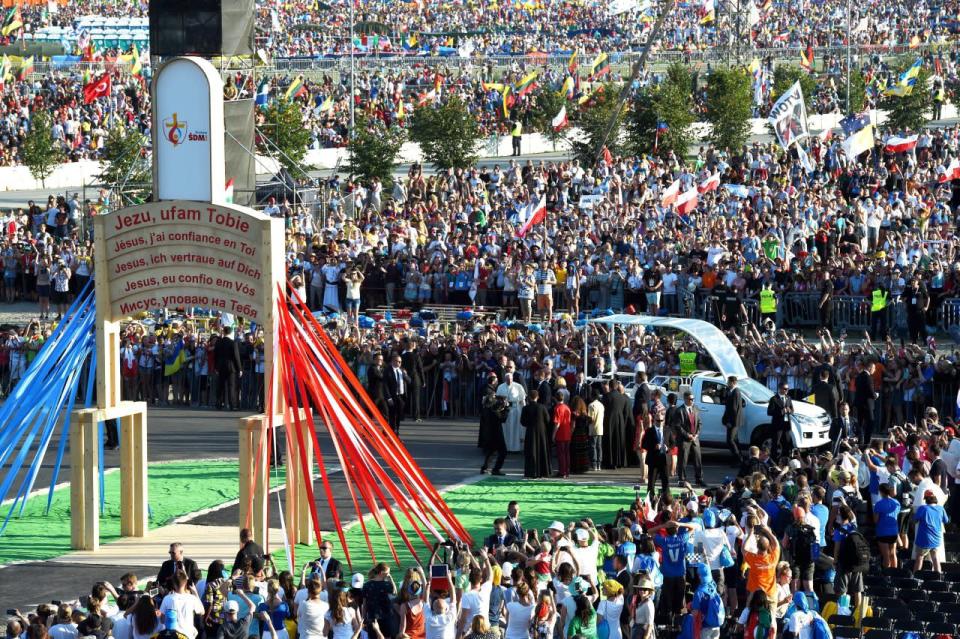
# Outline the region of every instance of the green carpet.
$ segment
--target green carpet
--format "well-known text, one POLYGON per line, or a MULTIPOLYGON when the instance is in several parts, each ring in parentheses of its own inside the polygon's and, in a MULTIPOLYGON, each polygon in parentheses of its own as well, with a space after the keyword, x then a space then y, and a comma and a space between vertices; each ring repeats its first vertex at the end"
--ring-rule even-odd
MULTIPOLYGON (((478 545, 492 532, 492 522, 496 517, 505 516, 508 502, 517 500, 521 507, 521 519, 526 529, 544 530, 556 519, 565 524, 588 516, 598 524, 612 521, 618 509, 628 507, 636 496, 630 486, 592 485, 555 481, 525 481, 489 478, 473 484, 465 485, 443 493, 446 502, 478 545)), ((348 528, 345 534, 355 572, 366 572, 374 563, 367 548, 361 526, 353 525, 348 528)), ((370 517, 366 519, 376 560, 385 562, 396 568, 384 535, 370 517)), ((393 540, 403 568, 413 565, 414 560, 400 538, 394 531, 393 540)), ((296 550, 296 563, 301 565, 319 556, 316 548, 297 545, 296 550)), ((423 562, 428 560, 430 552, 410 528, 406 528, 410 540, 423 562)), ((335 533, 326 537, 335 545, 335 556, 343 560, 345 556, 335 533)), ((272 543, 274 555, 279 559, 284 551, 272 543)), ((398 521, 405 522, 404 518, 398 514, 398 521)))
MULTIPOLYGON (((150 464, 148 472, 150 517, 150 528, 160 527, 183 515, 234 500, 239 497, 238 466, 237 461, 193 461, 150 464)), ((68 486, 55 491, 50 513, 45 515, 47 492, 28 499, 23 515, 17 518, 16 511, 0 540, 0 564, 18 561, 33 561, 49 559, 70 552, 70 492, 68 486)), ((120 471, 106 474, 104 482, 105 504, 100 521, 100 540, 102 544, 120 539, 120 471)), ((0 508, 0 521, 6 516, 9 506, 0 508)), ((277 485, 277 478, 271 474, 271 485, 277 485)))

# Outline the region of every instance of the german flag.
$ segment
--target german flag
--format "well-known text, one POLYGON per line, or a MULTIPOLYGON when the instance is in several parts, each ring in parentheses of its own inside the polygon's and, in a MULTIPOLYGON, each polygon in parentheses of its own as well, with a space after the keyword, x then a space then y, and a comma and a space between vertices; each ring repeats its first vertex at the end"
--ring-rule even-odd
POLYGON ((537 87, 536 80, 539 72, 535 70, 523 77, 517 85, 516 88, 517 95, 521 98, 533 91, 537 87))
POLYGON ((812 45, 808 45, 805 49, 801 51, 800 58, 800 66, 809 72, 812 72, 814 61, 814 53, 812 45))
POLYGON ((601 52, 594 60, 591 66, 590 80, 594 80, 602 76, 610 71, 610 65, 608 56, 605 52, 601 52))

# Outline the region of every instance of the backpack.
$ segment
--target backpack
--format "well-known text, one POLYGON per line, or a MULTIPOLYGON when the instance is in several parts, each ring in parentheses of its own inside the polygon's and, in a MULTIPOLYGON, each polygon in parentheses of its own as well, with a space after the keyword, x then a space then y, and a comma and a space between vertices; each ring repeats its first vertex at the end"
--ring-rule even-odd
POLYGON ((722 627, 725 621, 725 611, 722 599, 714 588, 712 593, 706 601, 706 609, 703 613, 703 625, 710 628, 718 628, 722 627))
POLYGON ((871 556, 869 544, 861 532, 855 530, 847 535, 840 545, 838 563, 848 572, 865 572, 869 569, 871 556))
POLYGON ((805 524, 795 525, 793 534, 790 538, 790 552, 796 564, 803 566, 808 565, 815 562, 819 557, 821 549, 818 539, 817 531, 811 526, 805 524))
POLYGON ((858 515, 865 510, 864 507, 864 503, 860 495, 857 491, 849 491, 845 489, 841 489, 844 501, 848 507, 852 510, 855 515, 858 515))
POLYGON ((206 613, 204 618, 206 626, 214 626, 220 622, 225 601, 224 595, 221 589, 215 584, 208 584, 204 594, 203 602, 206 613))
POLYGON ((813 639, 833 639, 832 631, 826 621, 818 613, 814 613, 812 625, 812 635, 813 639))

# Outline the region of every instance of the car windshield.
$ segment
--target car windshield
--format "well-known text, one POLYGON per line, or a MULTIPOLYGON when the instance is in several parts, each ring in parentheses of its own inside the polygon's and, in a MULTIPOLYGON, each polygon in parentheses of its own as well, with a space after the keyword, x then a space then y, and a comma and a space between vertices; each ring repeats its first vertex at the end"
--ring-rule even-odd
POLYGON ((738 386, 743 394, 753 403, 762 404, 767 403, 774 394, 773 392, 752 378, 740 378, 738 381, 738 386))

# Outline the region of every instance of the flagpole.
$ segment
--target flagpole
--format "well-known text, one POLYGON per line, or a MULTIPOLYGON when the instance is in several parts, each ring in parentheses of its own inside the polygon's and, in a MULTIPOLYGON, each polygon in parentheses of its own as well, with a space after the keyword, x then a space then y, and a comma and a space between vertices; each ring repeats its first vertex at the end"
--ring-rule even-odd
POLYGON ((354 13, 356 0, 350 0, 350 23, 349 46, 350 78, 349 115, 350 120, 349 133, 350 140, 354 137, 355 121, 355 79, 354 56, 354 39, 355 17, 354 13))
POLYGON ((847 36, 846 59, 846 112, 848 116, 852 114, 850 102, 850 86, 851 64, 851 0, 846 0, 846 26, 847 36))

